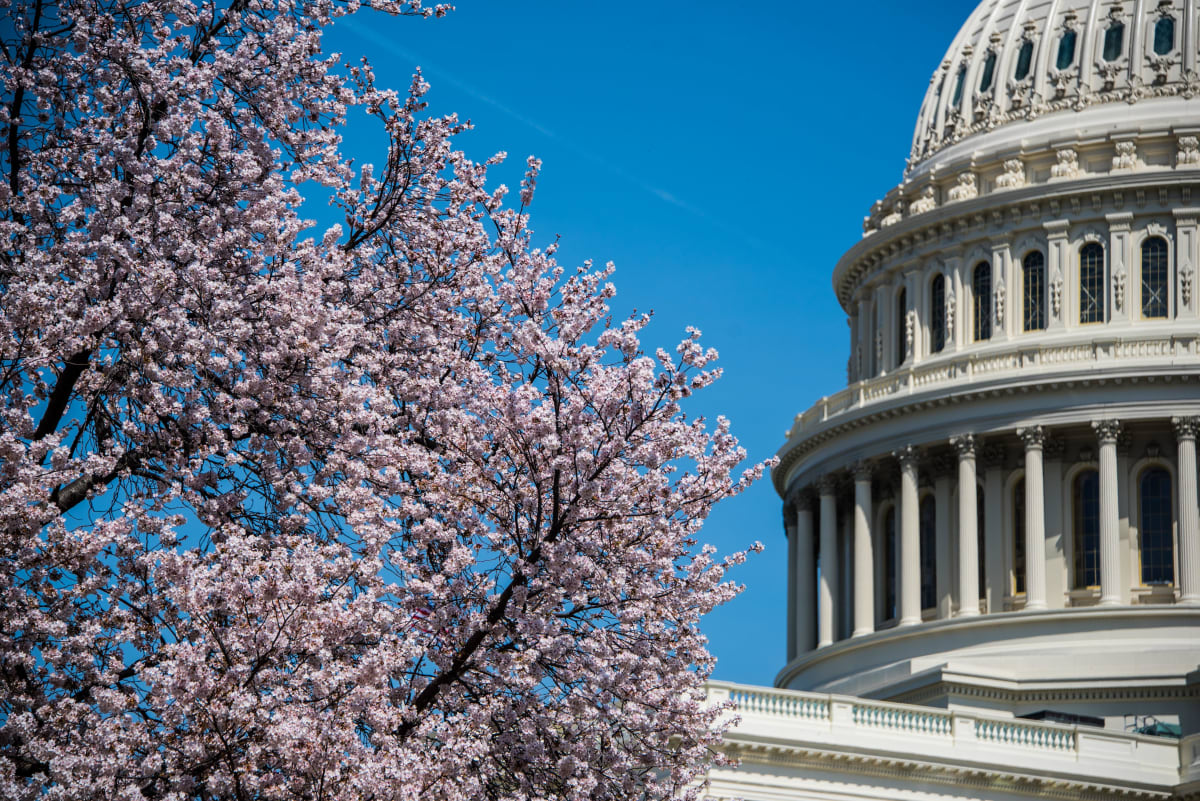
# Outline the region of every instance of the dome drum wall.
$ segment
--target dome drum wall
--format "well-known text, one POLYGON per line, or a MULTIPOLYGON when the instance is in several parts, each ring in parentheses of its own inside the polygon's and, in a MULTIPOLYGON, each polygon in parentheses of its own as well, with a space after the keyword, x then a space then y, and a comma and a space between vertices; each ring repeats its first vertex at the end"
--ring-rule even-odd
POLYGON ((874 206, 858 241, 834 269, 833 285, 851 327, 846 386, 795 417, 771 475, 783 502, 789 545, 789 661, 776 683, 795 690, 865 694, 875 698, 1026 714, 1024 691, 1036 686, 1044 708, 1102 717, 1115 727, 1121 710, 1145 712, 1144 698, 1166 698, 1153 713, 1196 731, 1200 656, 1193 608, 1200 603, 1200 514, 1195 446, 1200 413, 1200 88, 1197 0, 1079 2, 1075 0, 987 0, 970 16, 935 76, 921 113, 904 182, 874 206), (1174 661, 1154 676, 1136 670, 1088 627, 1107 611, 1122 612, 1143 653, 1172 652, 1174 661), (1056 636, 1072 641, 1073 659, 1093 659, 1098 672, 1083 695, 1065 661, 1036 653, 1056 636), (1121 687, 1143 694, 1122 707, 1121 687), (985 687, 1005 680, 1013 686, 988 694, 985 687))

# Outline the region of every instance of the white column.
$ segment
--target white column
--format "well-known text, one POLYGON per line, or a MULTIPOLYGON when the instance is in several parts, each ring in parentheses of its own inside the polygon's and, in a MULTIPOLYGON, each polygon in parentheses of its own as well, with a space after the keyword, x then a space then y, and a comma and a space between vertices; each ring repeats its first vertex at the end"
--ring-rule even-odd
POLYGON ((958 565, 959 609, 958 616, 975 616, 979 614, 978 559, 978 544, 975 446, 974 435, 966 434, 950 439, 958 454, 958 526, 959 530, 958 565))
POLYGON ((1119 605, 1121 600, 1120 585, 1120 565, 1117 458, 1116 449, 1117 439, 1120 433, 1120 423, 1116 420, 1101 420, 1091 423, 1099 439, 1099 549, 1101 592, 1100 605, 1119 605))
POLYGON ((837 517, 835 493, 835 483, 831 476, 826 476, 818 482, 820 525, 819 555, 820 577, 818 588, 818 647, 831 645, 834 640, 834 599, 836 595, 836 578, 838 569, 837 548, 837 517))
POLYGON ((1004 540, 1002 521, 1004 513, 1004 450, 999 444, 992 444, 983 449, 985 496, 985 522, 984 531, 985 553, 982 558, 985 564, 985 594, 988 614, 1004 611, 1004 597, 1010 593, 1006 580, 1004 540))
POLYGON ((874 608, 873 544, 871 534, 872 499, 871 494, 871 466, 865 462, 855 465, 854 548, 854 628, 852 636, 861 636, 875 631, 874 608))
POLYGON ((1025 445, 1026 543, 1025 550, 1026 572, 1026 610, 1046 609, 1045 549, 1044 544, 1044 512, 1042 450, 1045 433, 1040 425, 1017 429, 1016 433, 1025 445))
POLYGON ((920 551, 918 478, 917 474, 918 460, 916 448, 909 446, 895 453, 901 467, 901 489, 899 512, 900 536, 898 581, 899 607, 899 626, 915 625, 921 623, 920 592, 920 551))
POLYGON ((796 500, 796 509, 794 545, 794 592, 792 598, 793 629, 797 656, 807 653, 815 647, 815 588, 817 573, 813 558, 813 525, 810 496, 802 495, 796 500))
POLYGON ((1196 440, 1200 425, 1200 416, 1173 418, 1178 447, 1179 545, 1180 603, 1200 604, 1200 505, 1198 501, 1196 440))

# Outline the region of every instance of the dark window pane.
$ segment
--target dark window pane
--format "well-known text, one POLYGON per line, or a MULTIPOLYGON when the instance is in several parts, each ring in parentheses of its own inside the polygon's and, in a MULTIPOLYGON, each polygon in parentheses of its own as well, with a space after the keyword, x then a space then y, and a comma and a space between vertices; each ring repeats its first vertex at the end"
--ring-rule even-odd
POLYGON ((904 363, 908 356, 907 337, 907 313, 908 309, 905 289, 901 289, 897 301, 897 314, 895 327, 896 343, 896 365, 898 366, 904 363))
POLYGON ((962 97, 966 71, 966 67, 964 66, 959 69, 956 80, 952 103, 956 107, 960 105, 962 97))
POLYGON ((1099 484, 1097 471, 1092 470, 1079 474, 1074 483, 1074 588, 1085 588, 1099 585, 1100 577, 1099 554, 1099 484))
POLYGON ((1105 296, 1104 265, 1104 248, 1095 242, 1084 245, 1080 252, 1080 323, 1102 322, 1104 318, 1105 296))
POLYGON ((1160 55, 1164 55, 1168 53, 1173 49, 1174 45, 1175 21, 1173 17, 1165 16, 1159 19, 1155 25, 1153 49, 1156 54, 1160 55))
POLYGON ((1107 30, 1105 34, 1103 49, 1103 60, 1112 62, 1121 56, 1123 48, 1123 44, 1124 24, 1120 22, 1114 22, 1107 30))
POLYGON ((1060 70, 1066 69, 1073 63, 1077 37, 1076 32, 1072 30, 1067 30, 1061 37, 1058 50, 1056 64, 1056 68, 1060 70))
POLYGON ((1018 53, 1017 61, 1014 76, 1015 80, 1024 80, 1028 75, 1030 70, 1033 51, 1033 43, 1027 39, 1023 43, 1018 53))
POLYGON ((996 55, 994 51, 989 51, 984 63, 979 89, 982 92, 989 90, 992 83, 996 61, 996 55))
POLYGON ((921 587, 921 608, 926 609, 936 606, 936 570, 935 566, 936 526, 936 504, 932 495, 926 495, 919 506, 919 535, 921 587))
POLYGON ((897 509, 893 506, 885 517, 885 618, 893 618, 898 617, 896 609, 896 571, 897 567, 896 526, 897 509))
POLYGON ((931 291, 931 352, 936 353, 941 352, 945 346, 946 322, 945 280, 944 275, 938 274, 933 280, 931 291))
POLYGON ((985 518, 984 493, 982 487, 977 487, 977 550, 978 572, 978 589, 980 599, 986 597, 986 579, 984 567, 985 561, 985 518))
POLYGON ((1046 326, 1045 278, 1045 262, 1043 254, 1039 251, 1033 251, 1025 256, 1022 266, 1023 284, 1023 318, 1025 331, 1043 330, 1046 326))
POLYGON ((1147 318, 1165 318, 1168 314, 1168 273, 1167 244, 1165 240, 1159 237, 1154 237, 1145 241, 1142 246, 1141 273, 1142 315, 1147 318))
POLYGON ((1026 570, 1025 565, 1025 555, 1026 543, 1025 539, 1026 525, 1025 485, 1023 477, 1017 483, 1014 489, 1013 502, 1014 535, 1013 544, 1013 582, 1015 594, 1025 593, 1026 570))
POLYGON ((1142 583, 1146 585, 1155 584, 1172 584, 1174 579, 1173 568, 1172 505, 1170 474, 1162 468, 1150 468, 1142 474, 1139 490, 1141 562, 1142 583))
POLYGON ((989 262, 980 262, 974 269, 972 285, 973 293, 973 328, 975 341, 981 341, 989 339, 991 335, 991 295, 992 291, 991 266, 989 262))

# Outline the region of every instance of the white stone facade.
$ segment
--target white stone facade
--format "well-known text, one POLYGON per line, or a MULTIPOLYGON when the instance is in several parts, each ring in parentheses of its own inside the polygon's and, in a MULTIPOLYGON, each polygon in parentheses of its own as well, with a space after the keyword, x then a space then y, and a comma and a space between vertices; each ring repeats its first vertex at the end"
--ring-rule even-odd
POLYGON ((713 683, 712 696, 737 702, 741 719, 726 741, 742 767, 713 771, 710 795, 733 798, 1200 798, 1200 533, 1196 441, 1200 428, 1200 300, 1195 282, 1200 259, 1200 0, 987 0, 969 17, 935 75, 919 116, 906 180, 874 205, 860 240, 835 265, 832 284, 850 323, 849 385, 796 416, 771 477, 783 502, 789 548, 788 659, 771 690, 713 683))

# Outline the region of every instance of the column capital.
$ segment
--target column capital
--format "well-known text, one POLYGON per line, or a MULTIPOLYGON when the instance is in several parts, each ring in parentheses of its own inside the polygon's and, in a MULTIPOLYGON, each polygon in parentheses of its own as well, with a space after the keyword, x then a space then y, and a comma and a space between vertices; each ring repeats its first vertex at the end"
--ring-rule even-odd
POLYGON ((1185 417, 1173 417, 1171 421, 1174 429, 1177 440, 1188 439, 1195 440, 1200 432, 1200 416, 1187 416, 1185 417))
POLYGON ((902 470, 911 467, 915 468, 918 464, 920 455, 918 450, 915 446, 909 445, 893 451, 893 455, 898 461, 902 470))
POLYGON ((1023 427, 1016 429, 1016 434, 1022 441, 1026 450, 1040 450, 1044 444, 1045 438, 1045 432, 1042 426, 1038 425, 1023 427))
POLYGON ((1115 446, 1121 433, 1121 425, 1120 420, 1110 419, 1092 421, 1092 426, 1101 444, 1111 444, 1115 446))
POLYGON ((957 435, 950 438, 949 442, 956 449, 960 459, 971 458, 975 457, 976 446, 975 435, 968 433, 957 435))
POLYGON ((802 489, 794 495, 791 502, 793 507, 797 512, 802 511, 808 511, 812 509, 814 504, 813 494, 806 489, 802 489))
POLYGON ((856 483, 865 481, 870 482, 873 476, 874 466, 871 462, 865 460, 860 460, 852 465, 851 469, 856 483))
POLYGON ((819 496, 834 496, 836 492, 838 481, 833 473, 822 475, 815 483, 819 496))

